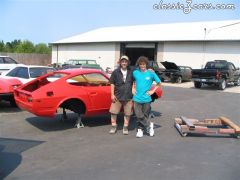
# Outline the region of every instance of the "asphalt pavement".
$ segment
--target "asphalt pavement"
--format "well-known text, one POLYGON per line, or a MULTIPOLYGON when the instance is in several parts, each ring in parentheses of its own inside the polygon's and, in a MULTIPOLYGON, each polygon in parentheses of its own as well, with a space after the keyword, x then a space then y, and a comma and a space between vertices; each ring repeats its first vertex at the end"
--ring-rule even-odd
POLYGON ((85 127, 79 129, 73 128, 76 114, 69 114, 69 121, 63 123, 60 120, 60 114, 53 118, 47 118, 37 117, 25 111, 10 107, 7 103, 0 103, 0 179, 15 179, 19 180, 52 179, 105 180, 191 180, 238 180, 240 176, 240 140, 227 135, 225 136, 204 136, 190 135, 186 137, 182 137, 174 127, 174 118, 182 116, 199 119, 214 118, 221 116, 225 116, 240 125, 240 113, 239 109, 240 101, 240 94, 237 89, 236 92, 220 91, 209 87, 198 89, 187 87, 190 84, 175 85, 164 83, 163 88, 163 97, 152 104, 152 109, 155 115, 152 120, 155 124, 155 137, 144 136, 143 138, 136 138, 135 121, 134 116, 131 120, 129 135, 122 135, 122 116, 118 118, 119 127, 118 132, 113 135, 108 134, 110 127, 110 115, 97 116, 89 118, 84 118, 85 127))

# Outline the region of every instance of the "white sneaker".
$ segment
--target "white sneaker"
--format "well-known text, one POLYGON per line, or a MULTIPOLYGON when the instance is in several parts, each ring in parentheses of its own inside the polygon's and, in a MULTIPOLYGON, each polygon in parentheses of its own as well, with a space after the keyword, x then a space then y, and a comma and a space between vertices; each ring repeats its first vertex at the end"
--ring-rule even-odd
POLYGON ((154 136, 154 123, 152 121, 150 124, 149 136, 152 136, 150 137, 154 136))
POLYGON ((139 138, 143 137, 143 133, 142 129, 138 129, 137 132, 136 137, 139 138))

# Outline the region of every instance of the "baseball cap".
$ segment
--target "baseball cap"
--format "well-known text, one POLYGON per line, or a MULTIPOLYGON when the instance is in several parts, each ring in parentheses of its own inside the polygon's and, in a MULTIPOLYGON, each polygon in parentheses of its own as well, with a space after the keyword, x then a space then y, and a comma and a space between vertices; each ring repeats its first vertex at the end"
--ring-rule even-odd
POLYGON ((129 61, 129 60, 128 56, 124 55, 122 57, 121 55, 120 61, 123 60, 125 60, 129 61))

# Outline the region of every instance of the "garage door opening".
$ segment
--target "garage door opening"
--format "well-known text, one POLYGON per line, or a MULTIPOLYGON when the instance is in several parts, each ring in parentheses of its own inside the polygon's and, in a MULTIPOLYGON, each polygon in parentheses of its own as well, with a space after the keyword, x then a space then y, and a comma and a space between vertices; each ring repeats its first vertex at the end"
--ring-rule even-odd
POLYGON ((122 42, 121 47, 121 55, 125 54, 126 55, 128 56, 131 62, 130 65, 133 66, 135 65, 137 60, 140 56, 144 56, 148 57, 149 60, 156 60, 157 48, 157 43, 135 43, 123 44, 122 42))

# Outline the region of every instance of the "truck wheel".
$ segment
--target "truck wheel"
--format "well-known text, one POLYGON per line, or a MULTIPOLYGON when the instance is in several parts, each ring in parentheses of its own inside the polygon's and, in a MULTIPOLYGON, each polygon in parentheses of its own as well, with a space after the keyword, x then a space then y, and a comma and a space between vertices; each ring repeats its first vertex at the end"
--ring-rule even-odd
POLYGON ((240 86, 240 76, 235 83, 234 81, 234 85, 236 86, 240 86))
POLYGON ((227 84, 225 79, 223 79, 220 81, 219 88, 220 90, 224 90, 226 88, 227 84))
POLYGON ((202 83, 200 82, 198 82, 194 81, 194 84, 195 88, 201 88, 202 87, 202 83))
POLYGON ((182 83, 182 77, 180 76, 176 78, 176 83, 182 83))

